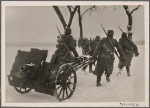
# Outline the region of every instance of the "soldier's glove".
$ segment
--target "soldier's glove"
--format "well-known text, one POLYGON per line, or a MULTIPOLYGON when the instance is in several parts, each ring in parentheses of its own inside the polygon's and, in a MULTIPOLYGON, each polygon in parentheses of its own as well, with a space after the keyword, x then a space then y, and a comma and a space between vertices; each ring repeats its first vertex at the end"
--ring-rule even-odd
POLYGON ((97 56, 94 56, 90 59, 93 59, 95 62, 97 60, 97 56))
POLYGON ((76 61, 79 62, 83 61, 82 57, 76 57, 76 61))
POLYGON ((139 54, 140 53, 135 53, 135 57, 137 57, 139 54))
POLYGON ((97 59, 96 55, 95 57, 94 55, 92 58, 91 56, 92 63, 96 63, 95 62, 97 59))
POLYGON ((121 64, 124 65, 125 65, 126 61, 126 59, 121 59, 121 64))

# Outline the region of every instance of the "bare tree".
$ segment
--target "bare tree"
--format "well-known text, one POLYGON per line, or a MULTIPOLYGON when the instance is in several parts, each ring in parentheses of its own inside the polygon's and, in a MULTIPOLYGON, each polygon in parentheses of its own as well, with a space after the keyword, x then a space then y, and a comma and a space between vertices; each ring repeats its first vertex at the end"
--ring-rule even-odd
POLYGON ((92 6, 87 9, 82 13, 81 14, 81 10, 80 6, 78 6, 78 10, 77 10, 79 18, 79 22, 80 32, 80 37, 82 40, 83 36, 83 31, 82 20, 85 13, 95 8, 95 6, 92 6))
MULTIPOLYGON (((128 24, 127 28, 128 34, 128 36, 131 31, 132 31, 133 19, 132 15, 135 10, 139 10, 137 9, 142 5, 139 5, 131 11, 129 10, 129 6, 127 5, 123 5, 123 7, 128 17, 128 24)), ((132 40, 132 36, 131 34, 131 38, 132 40)))
POLYGON ((77 11, 77 7, 76 5, 74 9, 71 9, 71 6, 67 6, 68 10, 69 10, 70 16, 68 23, 67 24, 58 6, 53 6, 54 9, 60 20, 62 24, 64 29, 66 28, 66 26, 70 28, 71 25, 76 11, 77 11))
POLYGON ((77 9, 79 21, 80 35, 80 40, 77 41, 79 41, 79 45, 82 49, 82 53, 84 54, 84 51, 83 46, 84 48, 83 43, 84 45, 83 38, 83 31, 82 20, 85 13, 93 9, 94 8, 96 7, 94 6, 92 6, 84 11, 85 12, 81 13, 81 9, 79 5, 78 7, 78 11, 77 9))

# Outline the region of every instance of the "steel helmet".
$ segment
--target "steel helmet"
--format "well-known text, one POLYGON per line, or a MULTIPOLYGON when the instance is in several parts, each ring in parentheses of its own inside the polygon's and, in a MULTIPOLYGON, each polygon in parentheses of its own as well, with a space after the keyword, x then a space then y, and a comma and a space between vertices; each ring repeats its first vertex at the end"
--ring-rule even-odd
POLYGON ((107 33, 107 35, 114 35, 114 31, 112 30, 108 30, 107 33))
POLYGON ((95 40, 100 40, 100 36, 96 36, 95 40))
POLYGON ((122 32, 122 38, 127 38, 127 33, 126 32, 122 32))
POLYGON ((67 27, 65 30, 65 34, 71 34, 71 32, 72 32, 70 28, 67 27))

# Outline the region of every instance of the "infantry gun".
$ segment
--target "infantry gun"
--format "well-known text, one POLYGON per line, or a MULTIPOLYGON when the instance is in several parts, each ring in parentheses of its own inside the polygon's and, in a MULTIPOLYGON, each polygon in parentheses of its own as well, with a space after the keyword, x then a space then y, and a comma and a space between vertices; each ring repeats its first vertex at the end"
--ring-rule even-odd
POLYGON ((68 99, 72 96, 74 92, 76 87, 77 79, 76 71, 81 68, 87 65, 92 62, 93 62, 93 59, 89 56, 84 55, 79 57, 76 59, 71 60, 67 62, 63 62, 63 64, 59 65, 56 69, 52 70, 49 70, 50 63, 46 61, 48 50, 41 50, 33 48, 29 51, 24 51, 18 50, 18 52, 15 58, 15 60, 12 66, 12 68, 9 75, 8 76, 8 81, 10 86, 14 87, 16 91, 22 94, 25 94, 31 91, 32 89, 36 91, 35 92, 43 93, 49 95, 55 96, 59 101, 62 101, 68 99))

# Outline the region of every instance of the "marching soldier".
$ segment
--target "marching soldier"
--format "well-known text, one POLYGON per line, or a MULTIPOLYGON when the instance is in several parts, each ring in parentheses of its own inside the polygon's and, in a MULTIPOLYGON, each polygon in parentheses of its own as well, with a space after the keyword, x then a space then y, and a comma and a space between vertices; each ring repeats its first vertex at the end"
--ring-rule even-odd
POLYGON ((113 38, 114 32, 113 30, 108 30, 107 35, 107 37, 102 38, 97 46, 93 56, 93 59, 97 59, 97 64, 95 68, 94 74, 98 75, 97 76, 97 85, 96 85, 97 87, 101 86, 100 80, 101 82, 101 77, 103 74, 105 70, 106 78, 107 82, 110 82, 110 75, 111 75, 113 70, 113 66, 114 58, 112 58, 112 55, 115 55, 113 54, 114 52, 114 47, 116 47, 118 51, 120 56, 120 60, 123 62, 125 62, 125 58, 124 54, 117 41, 117 40, 113 38))
POLYGON ((126 66, 127 75, 130 76, 131 76, 130 71, 131 62, 133 57, 133 55, 134 53, 136 58, 139 54, 138 51, 138 50, 136 45, 131 41, 130 37, 129 35, 129 40, 127 40, 127 33, 125 32, 123 32, 121 36, 122 36, 119 40, 119 44, 123 50, 124 53, 126 58, 126 63, 125 64, 119 63, 118 68, 119 66, 119 72, 122 71, 123 67, 126 66))
MULTIPOLYGON (((91 37, 89 41, 88 39, 89 43, 87 46, 88 46, 86 52, 88 55, 93 56, 95 49, 98 44, 100 40, 100 36, 96 36, 94 40, 91 39, 91 37)), ((89 73, 92 73, 93 72, 92 67, 93 63, 89 63, 89 73)), ((82 70, 85 71, 87 67, 86 65, 85 68, 84 66, 82 70)))
MULTIPOLYGON (((71 35, 71 29, 70 28, 67 28, 65 29, 65 34, 61 37, 61 40, 63 42, 65 49, 70 49, 67 51, 68 53, 73 52, 73 53, 75 57, 78 57, 78 54, 76 50, 76 47, 75 47, 73 36, 71 35), (69 51, 71 51, 69 52, 69 51)), ((71 54, 70 55, 71 56, 71 54)))
MULTIPOLYGON (((88 54, 91 56, 93 56, 95 50, 97 45, 98 45, 99 42, 101 38, 99 37, 101 36, 96 36, 95 38, 91 43, 91 49, 92 51, 88 54)), ((89 66, 89 72, 92 73, 93 72, 92 68, 92 64, 94 63, 90 63, 89 66)))

